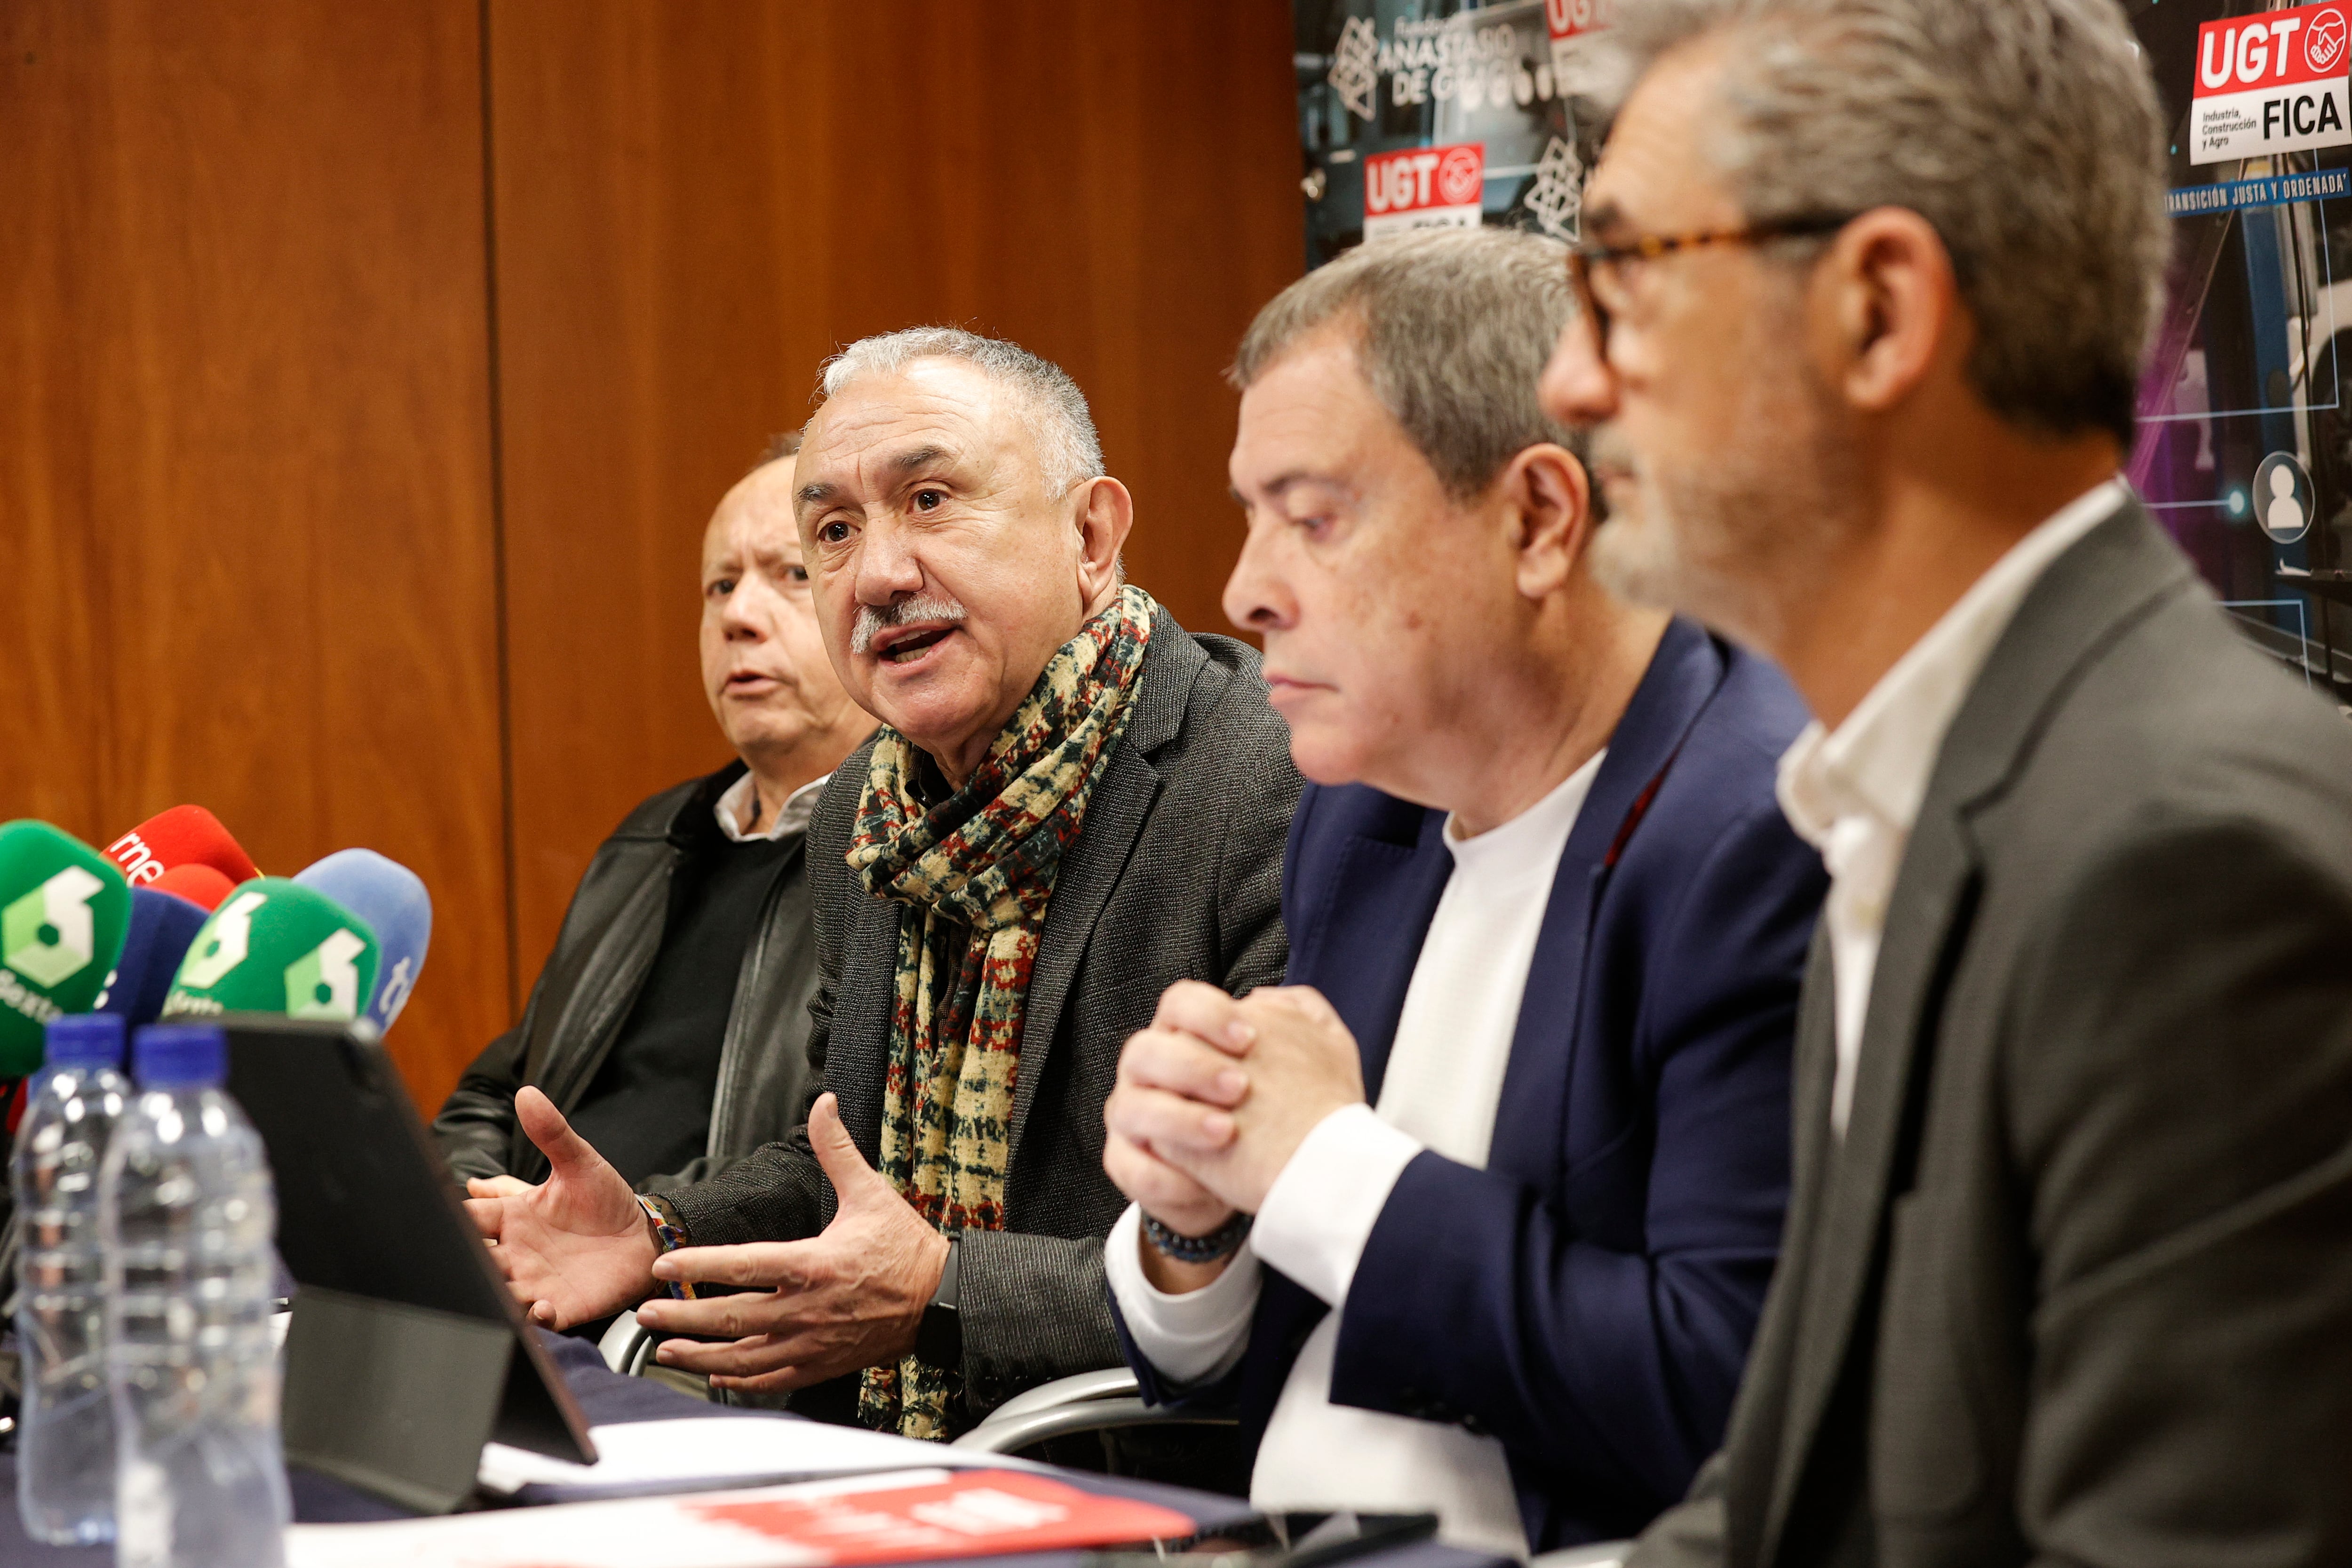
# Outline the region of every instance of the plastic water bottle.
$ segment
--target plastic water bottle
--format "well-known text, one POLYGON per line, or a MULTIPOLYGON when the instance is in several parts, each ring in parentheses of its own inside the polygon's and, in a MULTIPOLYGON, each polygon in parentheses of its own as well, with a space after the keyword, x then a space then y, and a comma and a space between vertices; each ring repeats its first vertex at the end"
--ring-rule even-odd
POLYGON ((20 1125, 11 1166, 15 1200, 21 1219, 17 1325, 23 1373, 17 1467, 18 1507, 27 1535, 46 1543, 87 1545, 111 1540, 114 1533, 114 1430, 108 1394, 102 1261, 99 1228, 99 1175, 109 1139, 132 1092, 121 1072, 125 1026, 120 1016, 74 1015, 52 1022, 46 1031, 45 1068, 20 1125))
POLYGON ((125 1112, 102 1167, 100 1209, 105 1244, 110 1385, 118 1439, 116 1479, 117 1563, 123 1568, 280 1568, 289 1505, 278 1431, 278 1376, 270 1331, 274 1195, 260 1139, 222 1088, 227 1047, 218 1026, 161 1025, 140 1030, 133 1053, 139 1092, 125 1112))

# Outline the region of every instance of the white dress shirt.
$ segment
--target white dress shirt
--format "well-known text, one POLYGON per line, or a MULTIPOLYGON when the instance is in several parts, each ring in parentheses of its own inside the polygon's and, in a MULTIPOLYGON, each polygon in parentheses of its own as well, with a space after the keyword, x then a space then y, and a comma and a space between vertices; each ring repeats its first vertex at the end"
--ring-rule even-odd
POLYGON ((1106 1269, 1125 1321, 1139 1349, 1172 1381, 1190 1384, 1227 1373, 1245 1351, 1263 1260, 1334 1308, 1314 1329, 1289 1372, 1256 1458, 1250 1497, 1262 1509, 1435 1511, 1446 1542, 1525 1557, 1528 1546, 1502 1444, 1460 1427, 1331 1404, 1329 1389, 1341 1310, 1370 1232, 1405 1166, 1424 1149, 1474 1168, 1485 1168, 1528 975, 1558 864, 1602 758, 1597 754, 1519 817, 1472 838, 1458 837, 1449 816, 1444 838, 1455 861, 1413 969, 1386 1068, 1377 1112, 1361 1103, 1332 1113, 1311 1131, 1270 1188, 1244 1248, 1212 1285, 1180 1296, 1160 1292, 1142 1274, 1139 1212, 1132 1205, 1108 1236, 1106 1269))
POLYGON ((1822 852, 1832 883, 1823 911, 1832 963, 1836 1067, 1830 1110, 1833 1131, 1842 1140, 1850 1117, 1862 1036, 1889 899, 1944 739, 1991 650, 2033 585, 2057 558, 2126 502, 2129 489, 2118 478, 2095 487, 2046 520, 2005 552, 1879 680, 1833 733, 1811 723, 1780 760, 1776 788, 1783 811, 1798 834, 1822 852))
POLYGON ((763 830, 747 831, 739 825, 757 813, 756 780, 747 772, 724 792, 714 804, 714 813, 719 826, 727 838, 736 843, 772 840, 790 833, 805 831, 818 798, 831 774, 822 775, 795 790, 780 807, 774 818, 763 830))

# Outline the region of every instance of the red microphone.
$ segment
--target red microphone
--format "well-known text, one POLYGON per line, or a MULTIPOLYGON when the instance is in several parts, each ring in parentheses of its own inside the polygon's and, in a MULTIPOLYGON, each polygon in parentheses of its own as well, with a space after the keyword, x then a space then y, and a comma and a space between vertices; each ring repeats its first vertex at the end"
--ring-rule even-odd
POLYGON ((209 911, 216 910, 230 895, 237 884, 212 866, 199 863, 188 863, 173 867, 146 886, 157 892, 175 895, 209 911))
POLYGON ((251 859, 213 814, 195 805, 180 805, 155 815, 110 845, 104 852, 133 886, 152 885, 168 871, 187 865, 207 866, 236 885, 260 875, 251 859))

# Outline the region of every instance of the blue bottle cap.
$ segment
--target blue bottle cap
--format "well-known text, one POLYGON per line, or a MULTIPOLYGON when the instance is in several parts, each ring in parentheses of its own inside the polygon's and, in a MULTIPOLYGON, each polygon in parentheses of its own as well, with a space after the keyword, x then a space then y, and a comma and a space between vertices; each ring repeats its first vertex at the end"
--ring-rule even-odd
POLYGON ((114 1014, 79 1014, 62 1016, 47 1024, 45 1035, 45 1065, 54 1070, 92 1071, 101 1068, 120 1068, 124 1058, 125 1019, 114 1014))
POLYGON ((134 1055, 137 1082, 141 1089, 216 1087, 225 1080, 226 1062, 226 1032, 215 1025, 158 1024, 141 1028, 135 1039, 134 1055))

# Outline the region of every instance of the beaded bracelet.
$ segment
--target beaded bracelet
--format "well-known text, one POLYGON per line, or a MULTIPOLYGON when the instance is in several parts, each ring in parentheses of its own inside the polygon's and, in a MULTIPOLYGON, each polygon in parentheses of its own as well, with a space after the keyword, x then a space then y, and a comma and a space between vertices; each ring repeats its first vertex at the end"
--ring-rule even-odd
POLYGON ((1157 1250, 1174 1259, 1193 1265, 1213 1261, 1237 1250, 1249 1234, 1255 1218, 1249 1214, 1237 1214, 1212 1233, 1197 1237, 1187 1237, 1170 1228, 1148 1214, 1141 1215, 1143 1235, 1157 1250))
MULTIPOLYGON (((688 1233, 682 1220, 666 1199, 640 1194, 636 1199, 649 1224, 657 1251, 665 1254, 688 1245, 688 1233)), ((692 1281, 663 1281, 665 1290, 673 1300, 698 1300, 692 1281)))

